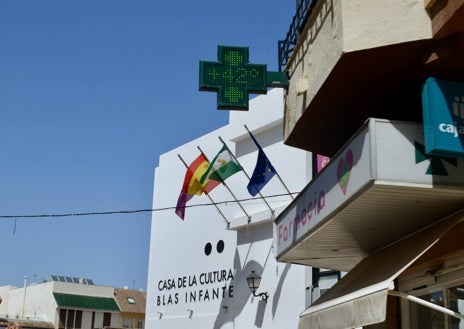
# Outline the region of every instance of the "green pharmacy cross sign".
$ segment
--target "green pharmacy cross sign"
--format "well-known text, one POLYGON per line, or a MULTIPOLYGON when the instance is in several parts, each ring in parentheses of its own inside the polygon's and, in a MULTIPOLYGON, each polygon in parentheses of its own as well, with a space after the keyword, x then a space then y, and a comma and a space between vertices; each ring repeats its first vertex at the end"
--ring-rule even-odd
POLYGON ((218 46, 218 62, 200 61, 200 70, 199 89, 202 91, 212 91, 217 92, 217 105, 218 109, 238 110, 248 110, 248 106, 249 94, 267 94, 267 87, 284 87, 288 86, 288 78, 286 73, 278 72, 268 72, 266 64, 250 64, 248 47, 218 46))

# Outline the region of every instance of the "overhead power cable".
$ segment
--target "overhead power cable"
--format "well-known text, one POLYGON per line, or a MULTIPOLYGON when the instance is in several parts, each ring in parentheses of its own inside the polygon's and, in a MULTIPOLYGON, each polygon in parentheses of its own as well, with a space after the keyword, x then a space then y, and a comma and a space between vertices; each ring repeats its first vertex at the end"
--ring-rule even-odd
MULTIPOLYGON (((16 219, 39 218, 51 218, 70 217, 93 216, 109 215, 122 214, 131 214, 151 212, 157 212, 176 209, 176 206, 171 206, 167 207, 158 208, 150 209, 122 210, 115 211, 85 212, 70 213, 54 214, 42 214, 20 215, 0 215, 0 219, 16 219)), ((237 200, 229 200, 227 201, 213 202, 188 205, 185 206, 185 208, 203 207, 207 206, 220 205, 235 204, 237 200)), ((265 198, 273 198, 285 196, 289 196, 288 192, 283 194, 278 194, 267 196, 265 198)), ((240 199, 238 201, 243 202, 255 200, 259 198, 249 197, 251 198, 240 199)), ((300 192, 293 192, 289 195, 297 194, 300 192)))

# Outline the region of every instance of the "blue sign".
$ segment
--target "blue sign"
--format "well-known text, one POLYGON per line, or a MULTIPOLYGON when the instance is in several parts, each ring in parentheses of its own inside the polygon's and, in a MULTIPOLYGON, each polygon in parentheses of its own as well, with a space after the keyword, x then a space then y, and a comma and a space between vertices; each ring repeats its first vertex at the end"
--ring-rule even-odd
POLYGON ((422 93, 423 117, 424 123, 425 153, 432 155, 454 157, 464 157, 464 83, 433 78, 428 78, 425 83, 422 93))

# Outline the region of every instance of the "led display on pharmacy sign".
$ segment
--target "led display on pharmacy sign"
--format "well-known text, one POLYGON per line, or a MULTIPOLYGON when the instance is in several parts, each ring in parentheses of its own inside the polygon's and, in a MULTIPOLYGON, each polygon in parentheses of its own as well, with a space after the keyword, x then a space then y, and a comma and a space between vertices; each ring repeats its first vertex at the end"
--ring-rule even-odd
POLYGON ((249 94, 267 94, 267 87, 283 87, 288 86, 288 79, 286 73, 280 72, 268 72, 266 64, 253 64, 249 63, 249 52, 248 47, 218 46, 217 62, 207 61, 200 61, 200 68, 199 89, 202 91, 210 91, 217 92, 217 109, 240 110, 248 110, 248 106, 249 94))
POLYGON ((464 157, 464 83, 433 78, 430 78, 426 80, 422 93, 422 99, 424 128, 425 150, 427 154, 438 156, 464 157))

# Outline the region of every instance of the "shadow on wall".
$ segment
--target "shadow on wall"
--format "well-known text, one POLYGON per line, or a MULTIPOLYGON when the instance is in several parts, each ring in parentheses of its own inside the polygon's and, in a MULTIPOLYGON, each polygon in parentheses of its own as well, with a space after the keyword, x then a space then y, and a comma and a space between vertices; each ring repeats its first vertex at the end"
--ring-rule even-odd
MULTIPOLYGON (((261 276, 263 270, 262 266, 257 262, 253 260, 247 262, 243 268, 242 268, 239 256, 236 249, 234 260, 234 264, 235 274, 233 279, 230 284, 234 286, 234 299, 222 299, 218 315, 214 324, 214 329, 220 329, 225 323, 234 322, 235 318, 242 312, 249 298, 252 293, 247 284, 246 279, 250 274, 253 271, 261 276)), ((256 327, 261 328, 264 317, 266 303, 259 298, 253 297, 252 303, 257 302, 259 303, 255 320, 256 327)))
MULTIPOLYGON (((242 269, 240 259, 237 251, 236 249, 234 260, 234 264, 235 274, 234 278, 230 284, 234 286, 234 299, 222 299, 216 320, 214 324, 214 329, 220 329, 225 324, 229 322, 234 322, 236 317, 241 314, 252 293, 248 287, 246 278, 254 271, 261 276, 263 271, 263 267, 259 263, 254 260, 248 261, 242 269)), ((278 305, 281 296, 283 284, 289 271, 291 266, 290 264, 286 264, 282 272, 283 273, 278 273, 279 279, 275 290, 272 294, 272 316, 274 319, 278 305)), ((252 303, 258 303, 254 324, 257 328, 261 328, 263 324, 265 311, 267 303, 258 297, 252 297, 252 303)))
POLYGON ((278 283, 275 291, 273 294, 272 303, 272 315, 274 319, 277 309, 277 308, 280 298, 282 291, 283 284, 287 275, 289 270, 290 270, 291 265, 287 263, 284 268, 284 269, 280 275, 278 283))

